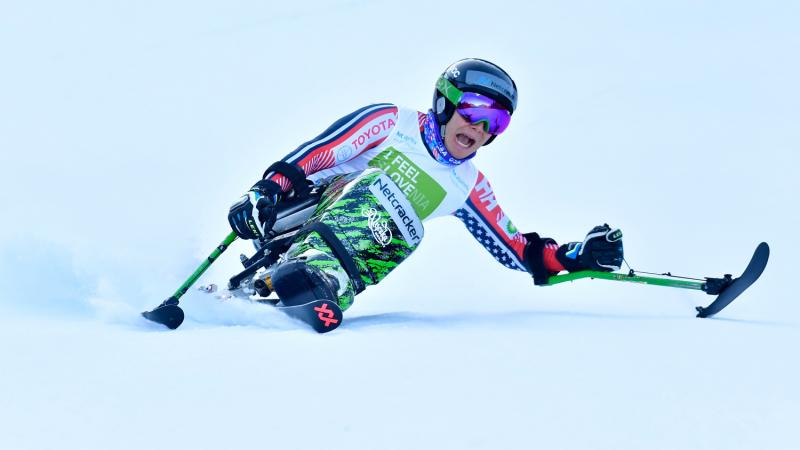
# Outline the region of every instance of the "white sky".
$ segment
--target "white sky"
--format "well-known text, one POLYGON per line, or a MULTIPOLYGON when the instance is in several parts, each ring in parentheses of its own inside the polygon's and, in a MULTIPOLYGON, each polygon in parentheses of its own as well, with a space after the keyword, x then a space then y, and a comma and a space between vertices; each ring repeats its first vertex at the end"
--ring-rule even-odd
MULTIPOLYGON (((774 248, 758 301, 742 305, 743 317, 770 317, 777 309, 796 307, 785 291, 796 259, 797 214, 800 80, 800 10, 796 2, 470 2, 196 2, 27 2, 4 3, 0 10, 0 164, 5 170, 0 182, 0 272, 8 302, 45 301, 22 292, 46 275, 66 300, 108 285, 131 303, 151 304, 167 295, 228 232, 226 213, 230 204, 260 176, 264 168, 347 113, 370 102, 387 101, 427 110, 437 75, 452 61, 471 55, 491 59, 510 71, 520 89, 520 105, 508 133, 480 152, 475 161, 492 182, 501 205, 522 231, 536 231, 563 241, 580 239, 591 226, 604 221, 624 229, 628 261, 640 268, 706 277, 741 271, 756 243, 766 239, 774 248)), ((365 294, 364 299, 451 295, 472 298, 544 298, 525 275, 501 268, 455 220, 444 219, 429 224, 421 250, 382 286, 365 294), (478 286, 455 286, 450 281, 481 280, 478 286)), ((599 282, 546 291, 548 298, 591 296, 624 299, 635 291, 599 282)), ((220 282, 239 264, 233 253, 208 275, 220 282)), ((667 299, 674 294, 653 288, 667 299)))

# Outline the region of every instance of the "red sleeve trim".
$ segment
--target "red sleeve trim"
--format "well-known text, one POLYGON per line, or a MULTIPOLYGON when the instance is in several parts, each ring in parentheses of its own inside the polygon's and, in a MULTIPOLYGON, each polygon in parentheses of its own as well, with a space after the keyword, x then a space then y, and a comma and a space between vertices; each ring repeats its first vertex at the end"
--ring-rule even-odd
MULTIPOLYGON (((301 167, 307 176, 332 167, 355 158, 366 151, 379 145, 387 138, 396 124, 398 108, 393 106, 379 109, 368 114, 349 126, 344 125, 339 128, 336 123, 324 133, 308 143, 304 144, 283 161, 291 162, 301 167)), ((291 182, 280 174, 274 174, 268 178, 277 182, 285 192, 291 188, 291 182)))
POLYGON ((479 170, 477 179, 474 187, 470 193, 469 200, 475 207, 477 213, 481 215, 484 219, 485 223, 489 225, 495 233, 516 255, 521 261, 524 257, 524 252, 527 241, 523 235, 515 227, 499 206, 495 197, 491 186, 486 177, 479 170))

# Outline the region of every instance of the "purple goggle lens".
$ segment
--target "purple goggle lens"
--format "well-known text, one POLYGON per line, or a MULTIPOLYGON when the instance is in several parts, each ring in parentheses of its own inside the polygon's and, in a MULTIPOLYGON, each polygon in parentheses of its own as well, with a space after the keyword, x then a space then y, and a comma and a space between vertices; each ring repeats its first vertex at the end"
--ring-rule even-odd
POLYGON ((456 110, 464 119, 473 124, 483 123, 485 130, 489 133, 496 135, 500 134, 509 126, 511 115, 505 107, 490 98, 483 95, 471 92, 464 92, 457 105, 456 110))

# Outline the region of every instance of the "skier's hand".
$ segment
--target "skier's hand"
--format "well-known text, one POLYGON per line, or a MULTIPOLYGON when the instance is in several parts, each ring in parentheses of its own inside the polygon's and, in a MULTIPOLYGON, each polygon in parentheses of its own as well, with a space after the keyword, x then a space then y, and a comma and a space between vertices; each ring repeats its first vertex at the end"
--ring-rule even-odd
POLYGON ((260 180, 229 209, 228 220, 233 230, 241 239, 261 239, 270 231, 276 219, 276 213, 275 206, 278 201, 281 190, 278 184, 270 180, 260 180))
POLYGON ((583 242, 573 242, 560 246, 556 254, 556 258, 568 271, 573 272, 583 270, 613 271, 621 268, 624 255, 621 230, 612 228, 605 224, 593 228, 587 235, 583 242))

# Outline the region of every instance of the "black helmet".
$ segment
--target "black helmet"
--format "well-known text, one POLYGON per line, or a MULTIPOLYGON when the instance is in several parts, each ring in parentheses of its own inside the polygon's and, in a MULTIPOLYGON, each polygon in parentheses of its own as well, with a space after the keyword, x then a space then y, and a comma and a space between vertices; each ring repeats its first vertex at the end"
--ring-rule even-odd
MULTIPOLYGON (((512 115, 517 106, 517 88, 512 78, 500 67, 488 61, 475 58, 466 58, 458 61, 450 65, 442 74, 440 78, 448 81, 461 91, 472 92, 484 95, 496 101, 507 108, 512 115)), ((440 126, 440 134, 444 136, 445 126, 455 112, 456 105, 446 98, 439 88, 443 84, 437 80, 437 86, 434 91, 433 100, 433 111, 440 126)), ((492 136, 486 145, 496 137, 492 136)))

